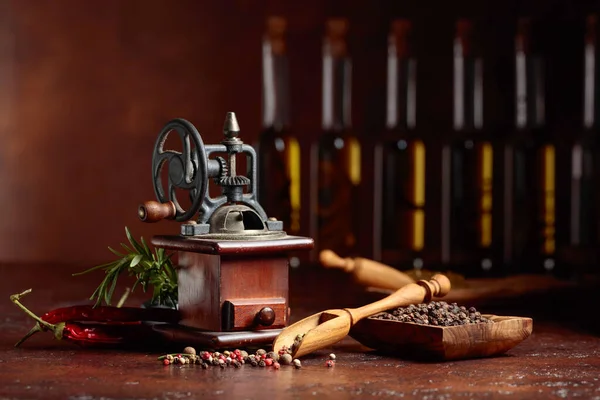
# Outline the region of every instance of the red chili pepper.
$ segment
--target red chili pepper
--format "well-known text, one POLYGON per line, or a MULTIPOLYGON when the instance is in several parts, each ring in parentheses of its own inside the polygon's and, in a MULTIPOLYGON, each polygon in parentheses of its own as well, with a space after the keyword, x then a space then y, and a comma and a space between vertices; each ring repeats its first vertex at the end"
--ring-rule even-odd
POLYGON ((20 294, 11 295, 11 300, 25 312, 37 321, 36 325, 14 346, 17 347, 29 337, 37 332, 51 330, 58 340, 65 339, 83 345, 93 345, 101 344, 105 345, 126 344, 139 344, 151 339, 152 328, 146 324, 142 324, 143 321, 177 323, 180 319, 180 315, 177 310, 162 308, 154 308, 148 309, 125 307, 127 308, 109 307, 75 306, 56 309, 44 314, 41 318, 37 316, 20 303, 20 297, 32 291, 28 290, 20 294))
POLYGON ((147 321, 176 323, 182 320, 180 314, 177 310, 164 308, 152 308, 148 309, 129 307, 120 307, 104 306, 94 307, 90 305, 80 305, 55 309, 41 316, 41 319, 49 323, 54 324, 61 322, 74 321, 88 321, 110 323, 127 323, 143 321, 147 321))
POLYGON ((140 323, 136 325, 125 325, 83 324, 68 322, 63 326, 62 338, 71 342, 84 346, 140 345, 151 342, 153 337, 151 327, 140 323))

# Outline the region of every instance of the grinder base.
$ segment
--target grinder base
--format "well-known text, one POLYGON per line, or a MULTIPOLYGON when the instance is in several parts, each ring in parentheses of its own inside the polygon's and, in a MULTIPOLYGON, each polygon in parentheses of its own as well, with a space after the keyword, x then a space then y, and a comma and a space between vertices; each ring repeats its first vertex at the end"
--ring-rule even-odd
POLYGON ((184 345, 196 346, 198 350, 212 350, 229 349, 253 347, 263 347, 272 345, 274 340, 283 329, 268 329, 257 331, 222 332, 204 331, 180 325, 168 324, 155 324, 152 329, 169 342, 180 343, 184 345))

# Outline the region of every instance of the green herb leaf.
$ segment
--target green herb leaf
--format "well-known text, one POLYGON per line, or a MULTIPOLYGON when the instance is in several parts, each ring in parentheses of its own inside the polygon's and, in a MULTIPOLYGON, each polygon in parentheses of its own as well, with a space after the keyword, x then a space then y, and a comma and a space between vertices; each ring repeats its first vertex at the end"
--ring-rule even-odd
POLYGON ((114 261, 108 263, 96 266, 84 271, 76 273, 73 273, 72 276, 77 276, 85 274, 99 269, 102 269, 114 264, 114 261))
POLYGON ((152 253, 149 247, 145 241, 143 237, 141 237, 141 243, 144 249, 144 254, 149 257, 152 258, 152 253))
POLYGON ((134 267, 139 264, 143 257, 143 255, 141 254, 137 254, 132 260, 130 264, 131 267, 134 267))
POLYGON ((90 297, 90 301, 96 299, 95 307, 103 303, 110 305, 116 286, 118 278, 123 272, 127 271, 129 276, 135 277, 136 280, 132 287, 131 292, 140 284, 144 293, 150 286, 152 290, 152 303, 173 306, 177 304, 177 290, 176 273, 171 260, 171 254, 166 254, 164 248, 155 248, 154 254, 143 238, 139 242, 134 239, 129 229, 125 227, 126 236, 131 247, 121 242, 121 247, 127 251, 123 254, 118 252, 111 247, 108 249, 120 259, 111 262, 96 266, 82 272, 72 274, 75 276, 99 270, 104 270, 104 278, 90 297))
POLYGON ((117 252, 117 251, 110 247, 107 248, 114 254, 119 257, 125 257, 125 255, 121 253, 117 252))
POLYGON ((125 229, 126 235, 132 247, 140 254, 145 254, 145 252, 143 246, 138 243, 132 236, 130 231, 129 231, 128 227, 125 227, 125 229))
POLYGON ((110 289, 105 298, 105 301, 107 305, 110 305, 110 301, 114 292, 119 274, 117 273, 113 273, 114 276, 110 289))

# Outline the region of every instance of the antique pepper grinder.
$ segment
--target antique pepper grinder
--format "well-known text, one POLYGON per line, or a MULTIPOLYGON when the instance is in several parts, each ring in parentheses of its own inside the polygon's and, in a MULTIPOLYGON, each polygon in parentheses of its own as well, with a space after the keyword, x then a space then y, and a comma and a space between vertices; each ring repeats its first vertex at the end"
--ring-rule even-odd
POLYGON ((288 251, 312 250, 313 239, 287 235, 282 222, 267 216, 257 199, 257 158, 255 150, 238 137, 240 129, 234 113, 230 112, 226 116, 224 127, 224 139, 220 144, 204 145, 201 136, 191 123, 182 119, 175 119, 166 124, 157 138, 152 159, 152 174, 155 193, 158 201, 148 201, 139 206, 139 218, 145 222, 156 222, 166 218, 182 222, 180 235, 165 235, 152 237, 152 245, 177 252, 176 264, 178 283, 178 304, 186 334, 217 347, 251 343, 270 342, 289 322, 289 288, 288 251), (182 151, 166 149, 165 145, 170 134, 178 135, 182 143, 182 151), (248 177, 237 174, 236 165, 239 156, 245 156, 243 160, 248 166, 248 177), (213 198, 208 193, 209 177, 221 188, 222 195, 213 198), (188 195, 191 206, 184 211, 181 202, 188 195))

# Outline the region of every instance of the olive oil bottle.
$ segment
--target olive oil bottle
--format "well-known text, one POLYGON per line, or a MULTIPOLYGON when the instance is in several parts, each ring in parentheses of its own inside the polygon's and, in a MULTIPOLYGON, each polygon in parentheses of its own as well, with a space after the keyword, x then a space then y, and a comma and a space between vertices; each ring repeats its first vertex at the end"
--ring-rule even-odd
POLYGON ((518 22, 515 40, 515 131, 508 139, 504 151, 504 243, 503 250, 505 262, 513 273, 551 271, 555 268, 556 238, 555 184, 556 149, 546 125, 545 98, 545 64, 539 41, 539 25, 526 18, 521 18, 518 22))
POLYGON ((259 138, 258 149, 259 171, 259 201, 269 216, 283 221, 286 232, 293 234, 298 234, 300 227, 300 199, 301 195, 300 178, 300 147, 297 140, 290 131, 289 71, 285 40, 286 20, 280 17, 271 17, 267 19, 266 30, 262 45, 263 95, 262 99, 263 109, 263 130, 259 138))
POLYGON ((414 52, 413 27, 411 21, 404 19, 399 19, 392 22, 388 39, 386 105, 386 129, 375 147, 375 159, 374 178, 375 185, 374 242, 374 257, 401 269, 420 268, 424 267, 425 231, 425 171, 426 144, 417 131, 417 60, 414 52))
POLYGON ((312 208, 312 236, 315 240, 315 250, 330 249, 344 256, 352 253, 356 250, 358 229, 357 188, 361 181, 361 149, 358 141, 351 131, 351 95, 352 65, 346 38, 349 26, 347 19, 336 19, 327 20, 323 49, 322 104, 322 131, 311 152, 311 161, 312 165, 311 180, 313 186, 311 194, 312 208))
POLYGON ((596 136, 598 131, 600 114, 600 99, 598 95, 598 53, 597 49, 598 37, 598 20, 596 15, 589 15, 586 21, 586 30, 584 46, 583 99, 582 128, 570 145, 569 166, 568 226, 559 237, 559 262, 557 267, 564 267, 556 273, 563 275, 571 275, 590 270, 597 263, 600 244, 600 215, 597 210, 600 199, 600 153, 596 136))
POLYGON ((493 212, 494 203, 493 198, 494 151, 490 135, 484 125, 484 64, 479 43, 475 41, 476 35, 473 20, 461 19, 456 22, 456 33, 454 41, 453 73, 453 130, 452 139, 442 147, 442 167, 441 256, 442 264, 468 276, 497 275, 502 274, 502 269, 495 259, 493 250, 495 246, 493 212))

